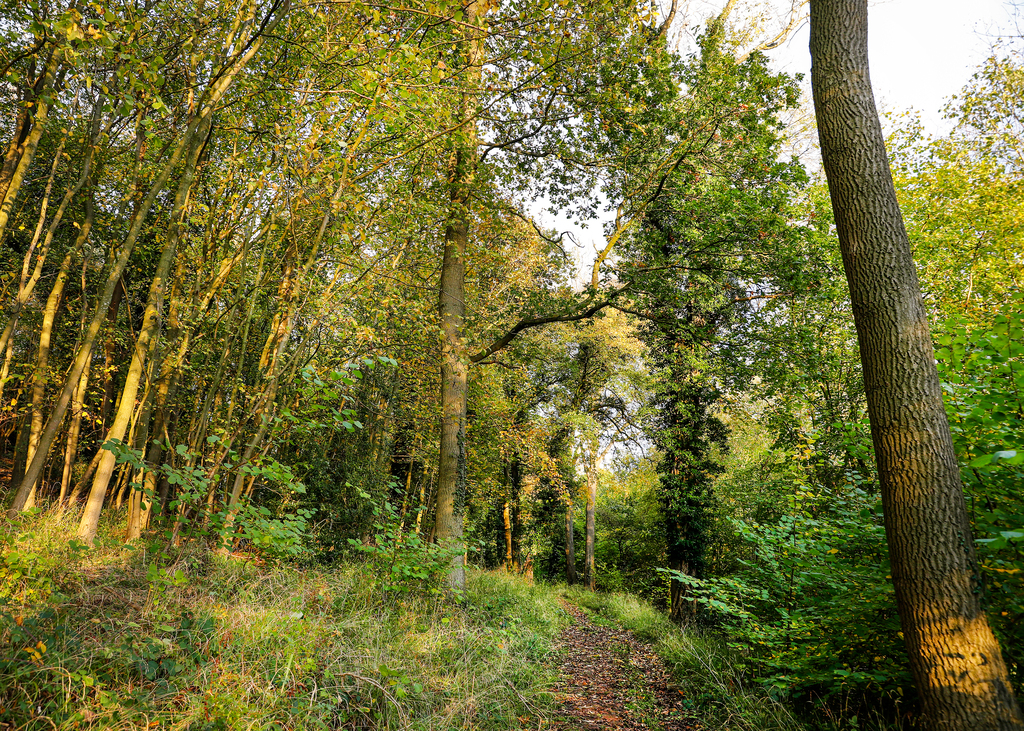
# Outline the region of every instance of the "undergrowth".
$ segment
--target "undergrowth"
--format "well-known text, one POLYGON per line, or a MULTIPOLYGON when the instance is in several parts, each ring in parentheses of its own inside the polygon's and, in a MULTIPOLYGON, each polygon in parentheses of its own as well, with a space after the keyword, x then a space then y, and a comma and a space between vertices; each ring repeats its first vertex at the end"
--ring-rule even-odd
POLYGON ((90 549, 72 542, 70 521, 35 517, 3 537, 0 578, 0 728, 37 729, 161 728, 200 731, 227 729, 503 729, 536 727, 552 700, 545 690, 552 681, 549 657, 563 617, 554 591, 504 574, 471 572, 462 603, 426 591, 384 592, 370 561, 328 570, 266 565, 193 547, 156 563, 151 547, 126 547, 112 534, 90 549))

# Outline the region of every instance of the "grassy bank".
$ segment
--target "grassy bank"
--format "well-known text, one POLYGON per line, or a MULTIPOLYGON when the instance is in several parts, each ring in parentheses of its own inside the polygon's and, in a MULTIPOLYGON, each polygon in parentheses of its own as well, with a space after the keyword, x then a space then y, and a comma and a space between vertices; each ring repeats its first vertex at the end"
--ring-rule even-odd
POLYGON ((112 536, 88 550, 72 541, 69 523, 39 518, 9 534, 0 559, 0 679, 0 728, 37 729, 285 729, 347 728, 470 729, 536 728, 552 700, 544 691, 551 679, 548 659, 563 618, 555 591, 495 573, 471 573, 466 600, 460 605, 427 592, 381 593, 372 564, 353 564, 328 571, 257 565, 254 561, 192 549, 158 562, 149 547, 125 547, 112 536))
POLYGON ((796 731, 800 726, 789 711, 743 677, 717 638, 682 630, 649 605, 631 596, 536 585, 503 573, 471 571, 464 600, 456 603, 422 582, 409 591, 382 591, 381 567, 373 557, 326 570, 266 564, 253 557, 224 555, 196 546, 164 555, 157 543, 125 546, 112 529, 90 549, 73 540, 73 522, 53 517, 34 517, 0 534, 0 729, 177 729, 188 731, 251 729, 501 729, 544 729, 555 711, 551 688, 558 633, 568 618, 559 603, 563 596, 591 612, 600 621, 618 623, 653 645, 670 669, 686 703, 706 730, 796 731))

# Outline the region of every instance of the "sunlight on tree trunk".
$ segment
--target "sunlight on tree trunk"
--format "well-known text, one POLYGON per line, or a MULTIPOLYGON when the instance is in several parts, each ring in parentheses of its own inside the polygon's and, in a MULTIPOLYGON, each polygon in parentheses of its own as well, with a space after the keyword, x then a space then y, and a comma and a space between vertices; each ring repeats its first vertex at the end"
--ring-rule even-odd
POLYGON ((813 0, 811 16, 812 83, 822 151, 858 333, 871 428, 881 486, 893 581, 912 671, 922 697, 929 728, 945 731, 984 731, 1023 728, 1024 720, 1013 696, 1001 652, 982 609, 978 563, 938 377, 927 320, 907 236, 896 198, 868 73, 866 0, 813 0))

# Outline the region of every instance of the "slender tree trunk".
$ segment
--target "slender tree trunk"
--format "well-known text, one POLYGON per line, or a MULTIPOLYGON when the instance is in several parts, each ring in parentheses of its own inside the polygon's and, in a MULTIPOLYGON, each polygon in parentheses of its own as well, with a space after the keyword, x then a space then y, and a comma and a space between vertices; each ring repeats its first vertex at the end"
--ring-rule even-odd
MULTIPOLYGON (((179 288, 176 284, 172 289, 171 301, 168 310, 167 326, 168 340, 172 345, 162 363, 160 373, 155 383, 156 387, 152 433, 148 445, 142 445, 145 452, 145 461, 149 468, 142 477, 142 492, 144 497, 140 497, 138 528, 140 532, 148 527, 153 510, 153 503, 157 499, 158 485, 158 467, 162 464, 165 441, 168 437, 167 433, 168 407, 176 390, 179 369, 183 360, 183 354, 179 351, 181 358, 177 358, 173 346, 181 335, 181 327, 179 317, 180 300, 178 296, 179 288)), ((129 529, 129 537, 134 532, 129 529)))
MULTIPOLYGON (((49 232, 43 245, 36 254, 37 248, 46 220, 52 188, 63 152, 64 139, 58 147, 41 201, 39 215, 35 231, 25 254, 16 298, 10 309, 6 325, 0 336, 0 348, 4 347, 12 336, 23 308, 32 295, 44 267, 48 252, 49 244, 52 240, 53 229, 49 232), (33 254, 37 263, 32 267, 33 254)), ((62 206, 53 228, 59 223, 59 217, 63 210, 62 206)), ((4 383, 0 383, 0 394, 2 394, 4 383)))
MULTIPOLYGON (((179 184, 170 218, 172 225, 164 244, 150 288, 142 323, 121 394, 119 406, 104 441, 121 440, 136 409, 136 397, 146 361, 159 338, 160 317, 167 281, 181 234, 182 224, 205 134, 209 127, 209 117, 192 138, 183 176, 179 184)), ((116 463, 116 457, 113 452, 104 449, 78 530, 78 537, 91 543, 95 536, 106 491, 116 463)))
MULTIPOLYGON (((62 139, 56 151, 50 175, 42 201, 37 228, 25 257, 17 298, 8 315, 8 321, 0 337, 0 348, 4 347, 12 336, 23 308, 31 297, 35 287, 40 278, 56 232, 70 203, 86 183, 93 175, 93 162, 100 135, 100 107, 94 113, 82 166, 82 170, 75 184, 66 191, 43 238, 31 275, 29 273, 31 259, 44 227, 52 185, 63 151, 66 139, 62 139)), ((78 251, 84 242, 80 232, 73 250, 78 251)), ((2 393, 4 382, 0 381, 0 395, 2 393)), ((66 256, 65 265, 70 264, 66 256)), ((66 266, 62 266, 62 271, 66 270, 66 266)), ((87 211, 87 219, 91 216, 87 211)))
POLYGON ((511 502, 507 497, 503 502, 503 508, 502 512, 504 533, 505 565, 506 570, 510 573, 515 571, 513 556, 513 529, 511 511, 511 502))
POLYGON ((408 507, 413 498, 412 479, 414 462, 413 457, 412 450, 410 447, 409 459, 409 463, 405 488, 403 492, 402 503, 400 513, 400 520, 399 533, 404 532, 406 521, 408 507))
POLYGON ((522 524, 520 509, 522 478, 521 460, 519 454, 514 453, 510 467, 510 482, 511 498, 510 502, 511 544, 512 567, 514 571, 519 572, 523 565, 521 552, 522 524))
POLYGON ((73 396, 71 408, 71 423, 68 431, 60 491, 58 502, 58 508, 62 510, 66 500, 74 463, 76 458, 83 414, 84 399, 89 379, 90 368, 88 362, 80 378, 78 386, 73 396))
POLYGON ((81 250, 90 233, 94 215, 91 197, 86 201, 86 215, 73 247, 64 257, 44 309, 42 326, 39 335, 39 343, 36 366, 34 370, 31 403, 31 429, 27 460, 31 461, 38 446, 43 426, 43 403, 48 377, 48 359, 54 322, 73 259, 81 250))
POLYGON ((569 585, 573 585, 578 583, 578 578, 576 568, 576 561, 574 539, 574 503, 570 493, 567 497, 565 520, 565 525, 566 543, 565 547, 566 561, 566 580, 569 585))
POLYGON ((19 118, 20 125, 16 132, 16 140, 20 137, 23 142, 10 146, 0 178, 0 185, 3 189, 0 195, 0 242, 2 242, 13 210, 14 204, 28 169, 33 161, 38 144, 45 129, 49 105, 39 99, 52 82, 56 63, 52 58, 47 61, 33 90, 31 111, 26 109, 19 118))
MULTIPOLYGON (((477 159, 477 128, 474 120, 476 99, 474 91, 481 81, 486 0, 471 0, 463 6, 465 29, 462 40, 467 66, 465 77, 468 90, 463 94, 459 116, 464 126, 456 135, 449 178, 450 205, 445 233, 438 309, 442 330, 440 403, 442 411, 435 530, 438 540, 460 543, 463 535, 463 514, 466 497, 466 427, 468 359, 464 343, 466 253, 470 223, 470 193, 474 181, 477 159)), ((454 558, 448 582, 451 589, 462 590, 465 586, 464 558, 461 553, 454 558)))
POLYGON ((596 591, 595 545, 596 533, 596 501, 598 482, 597 466, 593 455, 588 454, 588 463, 586 467, 587 490, 584 583, 590 591, 596 591))
MULTIPOLYGON (((145 493, 145 480, 149 470, 136 470, 132 476, 129 497, 125 542, 137 540, 146 526, 151 500, 145 493)), ((151 372, 149 380, 150 385, 146 390, 139 418, 132 441, 133 448, 140 451, 145 455, 147 450, 156 394, 153 384, 160 376, 151 372)), ((159 344, 154 347, 153 357, 150 358, 151 368, 159 359, 159 344)), ((153 342, 158 343, 159 338, 154 338, 153 342)))
POLYGON ((0 202, 5 198, 16 169, 20 162, 29 136, 33 129, 32 118, 29 107, 23 105, 16 119, 13 134, 4 157, 3 163, 0 167, 0 202))
POLYGON ((28 416, 22 416, 16 419, 17 427, 17 435, 15 438, 15 447, 13 456, 12 473, 12 484, 17 484, 17 482, 23 478, 27 464, 26 461, 26 454, 28 447, 29 435, 28 420, 28 416))
POLYGON ((8 340, 6 346, 3 350, 4 354, 3 364, 0 367, 0 415, 8 408, 4 405, 8 402, 3 395, 4 390, 9 377, 10 368, 13 358, 13 338, 8 340))
POLYGON ((943 405, 926 314, 907 237, 895 193, 867 69, 867 0, 813 0, 811 6, 812 85, 823 161, 829 185, 858 335, 873 441, 880 480, 894 587, 911 667, 922 700, 928 728, 938 731, 992 731, 1024 728, 1024 719, 1011 691, 1006 667, 981 605, 980 574, 958 466, 943 405))
POLYGON ((121 302, 125 296, 127 286, 122 275, 115 289, 107 309, 106 318, 109 329, 103 348, 104 357, 103 380, 103 396, 100 407, 100 423, 104 429, 108 428, 110 421, 110 415, 115 399, 115 393, 116 383, 114 377, 114 367, 116 343, 115 338, 116 325, 121 302))
POLYGON ((433 486, 433 479, 432 466, 428 464, 425 469, 420 483, 419 498, 419 504, 417 508, 414 532, 415 536, 420 534, 423 516, 429 512, 429 503, 432 502, 434 493, 433 486))

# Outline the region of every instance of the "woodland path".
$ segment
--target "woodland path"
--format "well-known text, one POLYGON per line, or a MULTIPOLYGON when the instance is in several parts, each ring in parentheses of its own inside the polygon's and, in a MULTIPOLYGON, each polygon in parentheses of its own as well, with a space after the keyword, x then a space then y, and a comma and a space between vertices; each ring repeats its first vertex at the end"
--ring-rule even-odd
POLYGON ((593 619, 578 607, 563 600, 563 608, 576 620, 562 631, 560 638, 565 651, 559 663, 560 680, 554 691, 561 705, 560 716, 550 728, 560 731, 594 731, 598 730, 633 731, 693 731, 701 727, 684 709, 684 697, 673 684, 666 668, 651 646, 638 640, 629 632, 609 622, 593 619))

